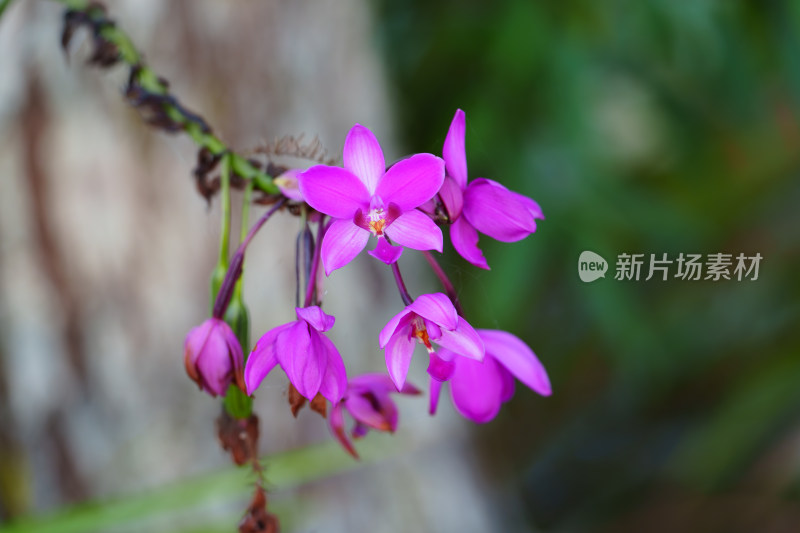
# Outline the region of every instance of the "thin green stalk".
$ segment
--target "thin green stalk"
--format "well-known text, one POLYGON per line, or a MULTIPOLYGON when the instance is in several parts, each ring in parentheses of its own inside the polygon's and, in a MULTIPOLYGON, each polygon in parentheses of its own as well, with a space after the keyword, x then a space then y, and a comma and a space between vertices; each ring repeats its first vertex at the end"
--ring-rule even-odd
POLYGON ((227 267, 229 258, 229 246, 231 218, 230 183, 230 156, 227 154, 223 156, 221 163, 221 174, 220 178, 221 182, 221 228, 219 258, 219 264, 227 267))
MULTIPOLYGON (((239 243, 243 243, 247 238, 249 227, 249 214, 254 184, 250 179, 246 184, 243 192, 241 212, 240 234, 239 243)), ((243 271, 235 285, 233 299, 239 301, 243 305, 243 271)), ((244 351, 248 349, 248 346, 243 346, 244 351)), ((244 271, 244 260, 241 267, 244 271)))
POLYGON ((252 196, 253 188, 254 185, 252 181, 247 181, 243 194, 241 213, 240 240, 240 245, 246 239, 249 228, 249 213, 252 196))
MULTIPOLYGON (((232 298, 225 314, 225 320, 230 325, 237 337, 246 358, 250 349, 250 323, 249 312, 244 302, 243 295, 243 278, 244 258, 242 254, 240 267, 234 264, 228 268, 238 268, 240 272, 235 284, 232 298)), ((249 417, 252 413, 252 399, 235 385, 231 385, 228 390, 224 399, 223 404, 228 414, 235 418, 242 419, 249 417)), ((240 236, 240 247, 247 239, 249 224, 249 209, 251 201, 253 186, 252 179, 246 184, 242 201, 240 236)), ((227 153, 222 162, 222 168, 223 184, 227 186, 227 193, 223 190, 223 202, 227 196, 228 225, 230 225, 230 157, 227 153)), ((228 254, 227 249, 225 255, 227 259, 228 254)), ((225 248, 229 245, 226 241, 225 248)))
POLYGON ((218 261, 212 273, 210 291, 210 311, 214 312, 215 302, 228 270, 229 260, 230 218, 230 165, 229 154, 225 154, 222 158, 220 180, 221 192, 220 194, 221 206, 220 240, 218 261))
MULTIPOLYGON (((164 102, 163 109, 168 118, 183 127, 183 131, 192 139, 199 148, 205 148, 215 155, 230 153, 231 171, 247 181, 253 180, 256 188, 270 194, 280 194, 279 188, 272 183, 272 177, 257 168, 243 156, 233 153, 227 145, 210 131, 205 130, 197 121, 197 117, 192 115, 182 106, 164 102)), ((121 61, 136 70, 134 81, 143 89, 149 93, 164 96, 170 96, 169 90, 156 73, 143 62, 143 57, 128 35, 116 25, 106 24, 100 28, 100 36, 116 46, 119 51, 121 61)), ((95 21, 104 21, 102 12, 96 9, 90 9, 88 0, 52 0, 72 10, 85 13, 95 21)), ((0 0, 0 14, 10 4, 11 0, 0 0)), ((177 103, 177 99, 171 101, 177 103)))
MULTIPOLYGON (((243 285, 245 261, 243 256, 241 267, 242 271, 235 285, 232 301, 237 310, 237 327, 235 330, 239 339, 246 358, 250 348, 249 341, 249 325, 250 327, 249 313, 245 304, 243 296, 243 285)), ((240 235, 239 244, 244 243, 247 238, 249 227, 249 213, 254 183, 251 180, 246 183, 242 200, 241 214, 240 235)))

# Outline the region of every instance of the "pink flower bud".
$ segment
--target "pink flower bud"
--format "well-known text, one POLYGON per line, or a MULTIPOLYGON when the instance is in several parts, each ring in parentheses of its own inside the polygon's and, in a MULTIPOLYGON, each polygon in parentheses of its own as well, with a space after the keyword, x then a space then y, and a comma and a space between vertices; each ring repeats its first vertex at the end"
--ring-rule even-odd
POLYGON ((187 335, 185 342, 185 351, 184 360, 187 373, 191 379, 197 383, 200 388, 212 396, 224 396, 229 386, 233 382, 243 390, 245 389, 243 374, 244 359, 242 350, 237 338, 231 328, 222 320, 215 318, 210 318, 197 327, 193 328, 187 335))

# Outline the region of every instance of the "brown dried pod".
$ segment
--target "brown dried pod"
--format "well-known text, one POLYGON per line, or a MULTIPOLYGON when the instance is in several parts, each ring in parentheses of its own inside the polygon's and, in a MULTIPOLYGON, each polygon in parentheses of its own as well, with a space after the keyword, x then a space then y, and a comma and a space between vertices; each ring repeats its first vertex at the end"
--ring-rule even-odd
POLYGON ((257 461, 257 456, 259 432, 259 421, 257 415, 252 415, 246 419, 237 419, 232 417, 223 409, 217 420, 217 431, 222 446, 225 451, 229 451, 235 464, 240 466, 252 461, 257 461))
POLYGON ((262 487, 258 486, 249 505, 247 512, 240 522, 238 527, 239 533, 279 533, 280 527, 277 517, 267 511, 266 506, 267 501, 266 497, 266 493, 262 487))
POLYGON ((292 414, 296 418, 300 410, 303 408, 307 401, 306 398, 301 395, 294 386, 290 382, 288 392, 288 400, 292 414))
POLYGON ((327 418, 327 400, 323 397, 321 393, 318 393, 310 403, 310 408, 314 411, 321 415, 323 418, 327 418))

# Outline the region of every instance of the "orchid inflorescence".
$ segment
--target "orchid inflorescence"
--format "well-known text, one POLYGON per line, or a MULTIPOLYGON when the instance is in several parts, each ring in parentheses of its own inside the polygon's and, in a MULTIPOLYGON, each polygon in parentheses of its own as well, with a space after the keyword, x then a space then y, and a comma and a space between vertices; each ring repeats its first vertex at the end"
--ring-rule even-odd
POLYGON ((547 373, 533 351, 520 339, 505 331, 476 329, 468 323, 454 287, 431 252, 443 252, 443 228, 448 228, 454 249, 473 266, 490 269, 478 243, 479 233, 507 243, 520 240, 537 230, 536 220, 545 218, 538 203, 487 178, 468 180, 465 146, 465 113, 458 109, 447 133, 441 158, 430 153, 414 154, 387 167, 378 139, 366 127, 355 124, 344 141, 343 167, 319 164, 306 169, 288 169, 272 181, 282 191, 278 201, 248 232, 225 270, 225 278, 212 288, 217 292, 212 317, 188 333, 185 344, 185 363, 188 375, 209 395, 253 394, 268 374, 279 366, 290 382, 289 398, 294 414, 307 400, 314 409, 327 416, 332 434, 351 455, 358 457, 349 437, 359 438, 372 430, 394 432, 399 415, 391 394, 417 395, 422 391, 406 381, 415 345, 422 344, 429 354, 430 413, 435 414, 442 385, 448 383, 453 404, 460 414, 477 423, 489 422, 513 395, 515 378, 543 396, 552 393, 547 373), (386 374, 375 373, 349 377, 342 356, 326 334, 334 325, 336 319, 322 310, 321 280, 336 270, 347 266, 367 245, 373 235, 377 244, 367 253, 390 267, 405 307, 390 320, 375 339, 385 354, 386 374), (244 253, 253 236, 272 214, 286 206, 302 213, 303 225, 298 241, 298 301, 295 320, 263 333, 246 359, 242 347, 247 337, 233 330, 242 323, 241 276, 244 253), (405 248, 421 251, 443 285, 444 292, 411 297, 397 263, 405 248), (344 412, 356 422, 351 432, 345 430, 344 412), (316 238, 311 232, 310 224, 317 224, 316 238))

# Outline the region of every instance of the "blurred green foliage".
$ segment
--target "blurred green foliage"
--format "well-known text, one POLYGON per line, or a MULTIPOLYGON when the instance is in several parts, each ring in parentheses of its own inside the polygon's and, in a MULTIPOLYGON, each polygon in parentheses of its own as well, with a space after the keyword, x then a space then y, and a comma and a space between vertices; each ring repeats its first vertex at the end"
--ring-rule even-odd
POLYGON ((375 1, 378 29, 406 151, 440 151, 452 115, 460 106, 467 115, 467 153, 470 178, 490 177, 539 201, 547 217, 536 234, 521 243, 507 245, 481 238, 492 272, 479 272, 458 259, 449 264, 473 325, 509 329, 529 341, 550 371, 555 395, 546 401, 523 389, 492 425, 476 430, 484 445, 486 473, 525 503, 530 523, 549 531, 790 531, 799 518, 797 441, 800 434, 800 286, 795 277, 800 247, 800 3, 791 1, 625 0, 375 1), (643 281, 613 280, 615 258, 622 252, 646 254, 725 253, 763 256, 758 281, 643 281), (577 276, 577 259, 582 250, 593 250, 610 261, 607 278, 585 285, 577 276))

